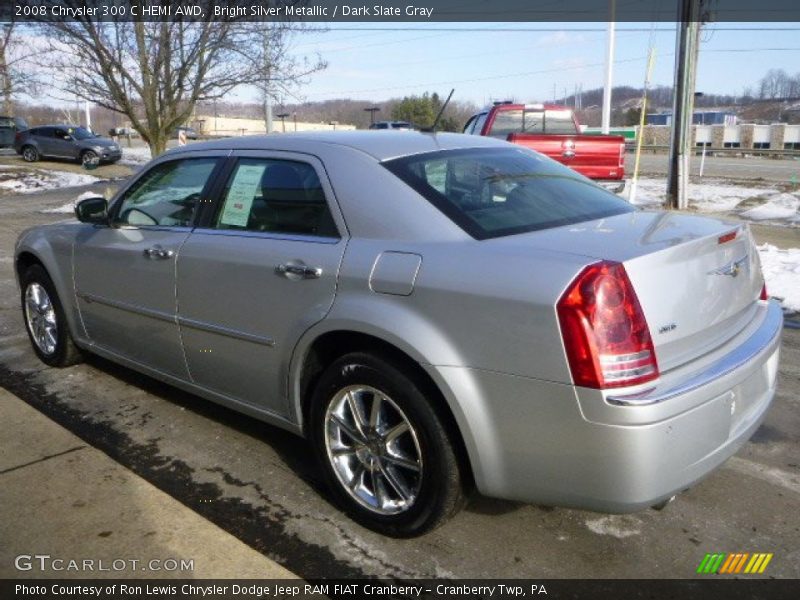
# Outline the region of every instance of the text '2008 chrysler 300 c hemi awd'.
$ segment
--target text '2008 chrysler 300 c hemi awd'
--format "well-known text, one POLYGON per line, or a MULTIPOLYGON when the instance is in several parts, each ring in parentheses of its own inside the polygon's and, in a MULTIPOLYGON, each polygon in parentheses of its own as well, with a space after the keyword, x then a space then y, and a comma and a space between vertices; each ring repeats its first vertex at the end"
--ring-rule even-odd
POLYGON ((100 197, 81 201, 76 208, 78 220, 30 229, 20 236, 15 255, 25 321, 37 356, 51 366, 68 366, 90 351, 310 439, 333 496, 358 522, 390 535, 410 536, 432 529, 458 510, 472 485, 487 496, 621 513, 661 503, 701 479, 737 451, 759 426, 774 396, 782 319, 779 304, 768 299, 753 240, 746 225, 671 212, 639 211, 580 175, 535 152, 494 139, 460 135, 372 131, 245 137, 191 145, 157 157, 108 202, 100 197))

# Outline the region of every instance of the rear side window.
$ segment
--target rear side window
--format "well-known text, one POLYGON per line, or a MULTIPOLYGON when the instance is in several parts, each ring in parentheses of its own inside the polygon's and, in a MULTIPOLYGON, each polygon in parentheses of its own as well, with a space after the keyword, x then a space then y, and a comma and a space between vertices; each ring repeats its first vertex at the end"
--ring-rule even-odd
POLYGON ((475 239, 485 239, 561 226, 630 212, 634 210, 631 205, 572 170, 554 161, 523 148, 493 148, 440 151, 385 161, 384 166, 428 200, 475 239))
POLYGON ((216 228, 237 230, 330 237, 338 237, 338 232, 332 218, 320 180, 314 168, 309 164, 297 161, 243 158, 239 160, 226 185, 222 205, 216 218, 216 228))
POLYGON ((489 132, 490 136, 506 139, 508 135, 514 133, 545 134, 565 134, 569 135, 578 133, 570 110, 515 109, 498 111, 489 132))

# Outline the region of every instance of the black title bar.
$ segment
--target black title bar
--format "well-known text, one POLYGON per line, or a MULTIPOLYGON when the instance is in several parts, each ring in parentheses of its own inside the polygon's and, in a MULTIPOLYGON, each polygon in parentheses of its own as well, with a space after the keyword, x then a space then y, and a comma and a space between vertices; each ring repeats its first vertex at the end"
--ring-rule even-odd
MULTIPOLYGON (((378 2, 371 1, 311 0, 2 0, 0 7, 0 21, 57 21, 83 19, 110 21, 224 20, 322 22, 590 22, 628 22, 677 21, 679 3, 689 0, 545 0, 392 0, 378 2)), ((800 21, 800 1, 792 0, 693 0, 701 3, 701 20, 709 22, 787 22, 800 21)))

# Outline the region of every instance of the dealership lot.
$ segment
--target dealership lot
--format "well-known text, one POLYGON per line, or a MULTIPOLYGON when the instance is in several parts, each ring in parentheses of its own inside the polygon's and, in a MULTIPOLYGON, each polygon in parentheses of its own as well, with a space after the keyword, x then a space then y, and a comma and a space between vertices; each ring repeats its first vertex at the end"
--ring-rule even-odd
MULTIPOLYGON (((690 577, 707 552, 773 552, 766 576, 800 577, 800 452, 800 330, 785 328, 778 395, 763 427, 735 458, 664 510, 617 516, 518 504, 477 497, 451 522, 429 535, 413 540, 385 539, 352 523, 327 501, 308 446, 298 438, 97 358, 66 370, 47 369, 34 356, 24 332, 13 274, 13 244, 20 230, 65 217, 39 212, 64 205, 82 190, 0 198, 0 383, 43 413, 249 545, 304 577, 690 577)), ((24 532, 5 543, 24 551, 24 532)), ((770 228, 759 228, 760 242, 773 240, 770 228)), ((92 191, 103 193, 105 184, 97 184, 92 191)), ((47 493, 45 485, 28 493, 47 493)))

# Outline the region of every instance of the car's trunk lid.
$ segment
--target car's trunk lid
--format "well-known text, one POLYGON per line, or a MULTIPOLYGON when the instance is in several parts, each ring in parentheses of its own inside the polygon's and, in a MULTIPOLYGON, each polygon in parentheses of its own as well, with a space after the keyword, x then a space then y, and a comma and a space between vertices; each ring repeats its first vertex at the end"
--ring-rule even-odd
POLYGON ((501 243, 520 244, 586 256, 591 259, 616 261, 623 263, 637 295, 651 332, 660 370, 667 371, 718 347, 741 331, 752 319, 763 282, 758 256, 747 226, 717 219, 665 212, 634 212, 604 219, 494 240, 501 243))

